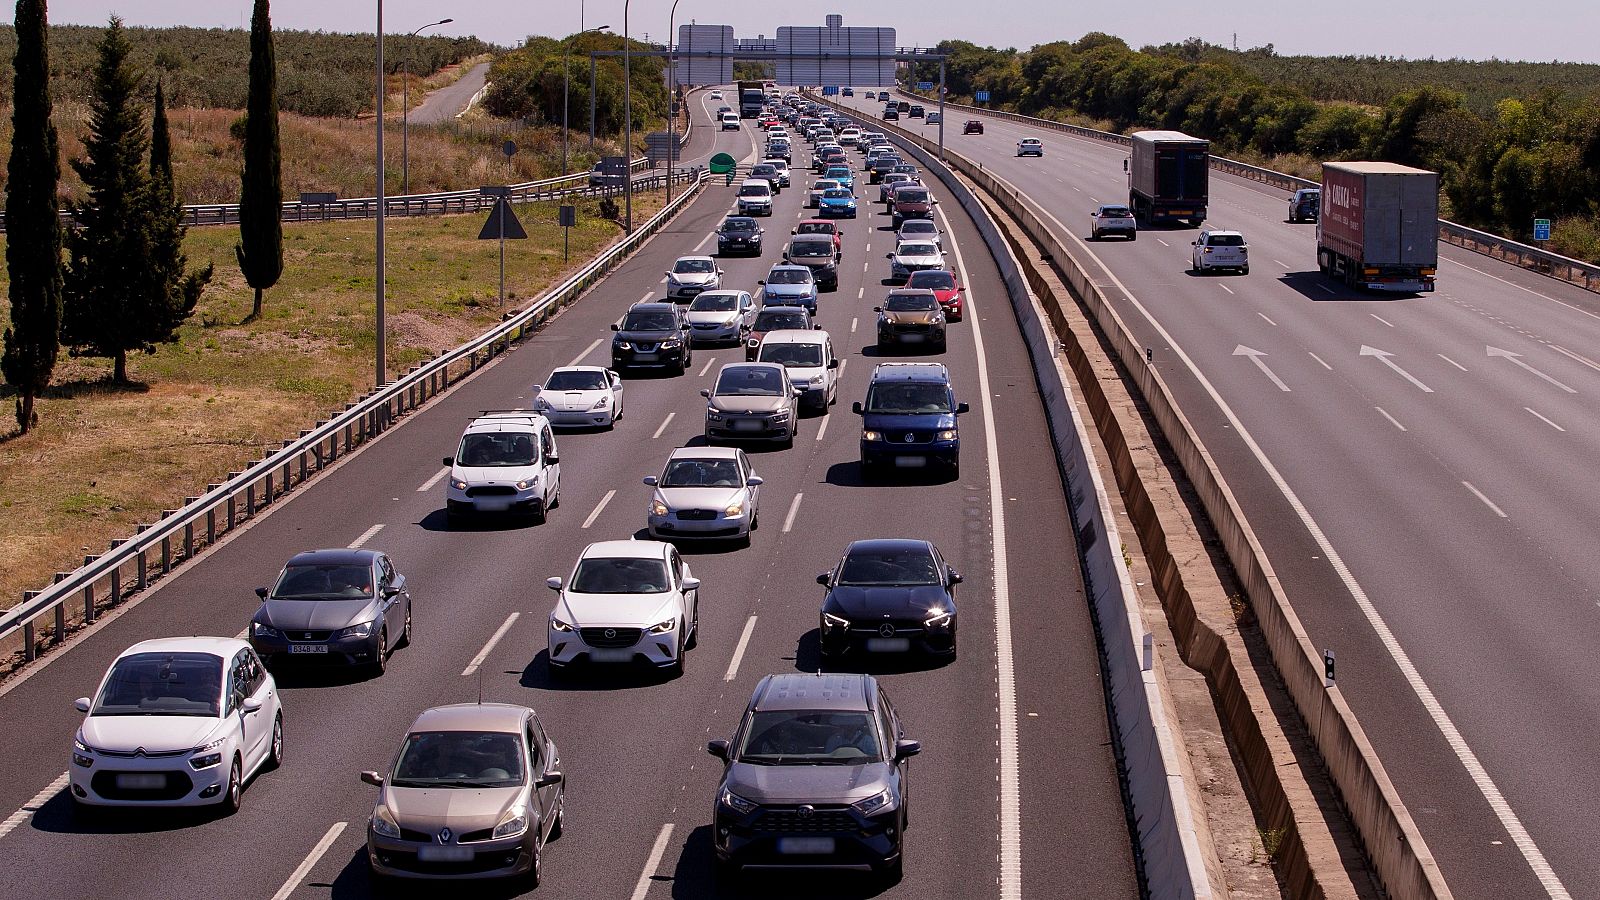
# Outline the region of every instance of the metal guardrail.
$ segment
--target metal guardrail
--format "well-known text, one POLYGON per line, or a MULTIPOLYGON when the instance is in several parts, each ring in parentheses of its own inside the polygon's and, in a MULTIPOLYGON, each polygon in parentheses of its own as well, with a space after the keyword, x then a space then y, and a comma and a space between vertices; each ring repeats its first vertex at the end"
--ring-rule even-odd
MULTIPOLYGON (((704 169, 674 171, 673 180, 694 185, 629 235, 527 307, 473 340, 414 367, 397 380, 381 386, 241 472, 231 473, 225 482, 209 485, 203 496, 186 498, 183 508, 166 511, 160 521, 139 526, 133 538, 113 541, 106 554, 86 557, 77 571, 56 574, 54 583, 42 591, 26 591, 20 604, 0 615, 0 645, 11 646, 18 631, 22 632, 22 656, 30 662, 43 649, 36 620, 54 614, 48 642, 61 643, 68 633, 69 604, 82 604, 71 616, 91 624, 103 612, 163 576, 337 460, 387 429, 395 420, 418 407, 505 350, 601 278, 690 201, 709 180, 704 169)), ((658 183, 666 176, 658 173, 645 179, 658 183)))
MULTIPOLYGON (((1600 265, 1568 257, 1440 218, 1439 225, 1441 239, 1453 245, 1539 273, 1600 294, 1600 265)), ((1075 136, 1126 146, 1131 142, 1125 135, 984 107, 947 102, 946 110, 960 110, 1067 133, 1075 136)), ((1321 186, 1320 182, 1213 155, 1210 167, 1222 172, 1288 190, 1321 186)), ((897 88, 899 92, 932 102, 931 98, 914 91, 897 88)))

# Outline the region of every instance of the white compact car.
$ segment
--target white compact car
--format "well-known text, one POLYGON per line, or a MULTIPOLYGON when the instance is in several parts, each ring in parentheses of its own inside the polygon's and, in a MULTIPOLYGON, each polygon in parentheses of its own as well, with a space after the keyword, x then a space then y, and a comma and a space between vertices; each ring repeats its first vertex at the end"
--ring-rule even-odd
POLYGON ((624 415, 624 385, 617 372, 598 366, 568 366, 555 369, 542 385, 533 385, 535 410, 546 417, 553 426, 611 427, 624 415))
POLYGON ((773 192, 770 183, 765 179, 750 178, 743 181, 739 186, 736 209, 739 214, 750 216, 771 216, 773 212, 773 192))
POLYGON ((749 292, 737 290, 718 290, 702 293, 693 300, 688 309, 688 319, 691 330, 691 340, 697 343, 726 342, 742 343, 749 333, 757 311, 756 303, 749 292))
POLYGON ((737 113, 730 112, 721 114, 721 130, 739 130, 741 127, 740 117, 737 113))
POLYGON ((772 165, 777 171, 780 188, 787 188, 791 186, 791 174, 789 164, 786 160, 779 158, 766 158, 761 161, 763 164, 772 165))
POLYGON ((1249 274, 1248 246, 1242 233, 1235 231, 1204 230, 1192 244, 1191 269, 1202 274, 1219 269, 1231 269, 1245 275, 1249 274))
POLYGON ((669 300, 687 302, 702 292, 720 288, 723 271, 711 256, 685 256, 677 259, 671 269, 666 272, 666 295, 669 300))
POLYGON ((581 660, 593 663, 630 663, 638 660, 682 674, 685 651, 694 645, 697 630, 699 582, 673 545, 657 541, 623 540, 592 543, 582 552, 569 578, 549 577, 546 584, 559 595, 548 621, 548 662, 554 672, 581 660))
POLYGON ((129 806, 215 806, 226 815, 240 807, 243 787, 255 773, 277 767, 282 759, 283 715, 275 682, 252 648, 244 640, 215 637, 185 637, 144 641, 126 649, 112 664, 93 698, 79 698, 74 706, 87 715, 75 737, 69 770, 70 790, 77 811, 88 813, 92 807, 129 806))
POLYGON ((802 403, 824 410, 836 401, 837 377, 840 363, 833 351, 829 334, 822 330, 783 329, 770 332, 764 336, 757 350, 755 361, 780 364, 785 367, 795 388, 803 390, 802 403))
POLYGON ((559 456, 548 418, 532 410, 487 411, 467 426, 454 457, 445 457, 442 462, 450 468, 447 483, 447 517, 453 522, 464 514, 523 512, 531 514, 536 522, 542 523, 550 510, 559 503, 560 475, 559 456))
POLYGON ((724 99, 722 91, 718 90, 710 91, 709 98, 711 100, 719 101, 724 99))
POLYGON ((1136 218, 1132 209, 1126 205, 1114 204, 1104 204, 1091 211, 1091 227, 1090 240, 1098 240, 1108 235, 1120 235, 1130 240, 1136 240, 1138 231, 1136 218))
POLYGON ((899 242, 893 252, 886 255, 890 262, 890 280, 903 283, 914 272, 926 269, 935 269, 944 268, 944 257, 937 244, 930 241, 920 240, 899 242))
POLYGON ((942 234, 932 219, 910 219, 903 222, 897 233, 897 241, 932 242, 937 245, 942 245, 942 234))
POLYGON ((1028 156, 1030 155, 1041 157, 1044 155, 1044 147, 1041 140, 1034 138, 1024 138, 1017 143, 1016 157, 1028 156))
POLYGON ((672 452, 661 475, 644 477, 644 484, 657 488, 647 509, 647 526, 650 536, 657 539, 741 539, 748 545, 751 532, 758 527, 759 486, 764 482, 753 470, 744 451, 735 447, 680 447, 672 452))

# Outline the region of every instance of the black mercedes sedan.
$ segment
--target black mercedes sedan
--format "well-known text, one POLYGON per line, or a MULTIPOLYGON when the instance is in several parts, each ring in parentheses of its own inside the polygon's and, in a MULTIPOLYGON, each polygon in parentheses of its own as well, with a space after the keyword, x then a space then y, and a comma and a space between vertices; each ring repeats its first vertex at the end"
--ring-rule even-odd
POLYGON ((955 586, 963 580, 960 574, 951 569, 932 542, 909 539, 875 539, 851 542, 835 569, 819 575, 817 581, 827 589, 820 614, 819 638, 822 655, 833 658, 860 650, 871 654, 906 653, 913 650, 954 659, 956 653, 957 613, 954 598, 955 586))

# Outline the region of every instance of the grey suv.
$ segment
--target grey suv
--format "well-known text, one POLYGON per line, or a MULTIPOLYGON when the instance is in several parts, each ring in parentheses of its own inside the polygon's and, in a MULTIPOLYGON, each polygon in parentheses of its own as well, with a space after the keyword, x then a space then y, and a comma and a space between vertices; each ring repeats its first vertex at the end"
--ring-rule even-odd
POLYGON ((874 677, 860 674, 791 674, 766 675, 758 685, 731 739, 709 741, 706 750, 726 763, 714 803, 712 838, 719 871, 727 878, 747 867, 858 869, 872 872, 892 883, 901 877, 903 837, 908 818, 908 760, 922 751, 920 742, 906 739, 896 712, 874 677))

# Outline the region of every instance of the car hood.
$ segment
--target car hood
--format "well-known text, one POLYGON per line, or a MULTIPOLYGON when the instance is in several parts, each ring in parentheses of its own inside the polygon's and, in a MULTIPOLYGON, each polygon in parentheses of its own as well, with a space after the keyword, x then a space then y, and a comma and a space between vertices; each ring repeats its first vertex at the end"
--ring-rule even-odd
MULTIPOLYGON (((436 835, 447 826, 454 834, 452 841, 469 832, 494 828, 504 813, 524 798, 524 786, 502 788, 430 788, 386 787, 380 802, 387 806, 396 823, 404 828, 436 835)), ((537 813, 530 805, 530 818, 537 813)))
POLYGON ((657 489, 657 497, 671 509, 723 509, 742 498, 744 494, 744 488, 712 487, 665 487, 657 489))
POLYGON ((773 412, 786 408, 790 398, 779 396, 735 396, 713 395, 710 399, 710 404, 713 409, 724 412, 773 412))
POLYGON ((676 331, 638 330, 623 330, 616 332, 616 337, 621 340, 651 343, 678 338, 680 334, 676 331))
POLYGON ((821 379, 827 370, 821 366, 788 366, 787 371, 792 382, 799 383, 810 383, 821 379))
POLYGON ((931 255, 905 255, 895 254, 893 261, 903 265, 910 265, 932 267, 939 266, 943 264, 939 256, 931 255))
POLYGON ((735 311, 719 311, 708 310, 704 311, 690 311, 687 318, 691 324, 713 324, 720 325, 729 324, 739 318, 739 313, 735 311))
POLYGON ((956 417, 948 413, 926 414, 903 414, 876 412, 869 412, 863 415, 863 428, 868 430, 889 431, 939 429, 952 429, 956 427, 956 417))
POLYGON ((562 391, 544 390, 539 393, 538 399, 555 409, 566 411, 578 411, 590 409, 601 399, 609 395, 609 390, 590 390, 562 391))
POLYGON ((763 804, 805 803, 824 804, 855 802, 877 794, 891 785, 893 771, 890 764, 882 762, 859 765, 758 765, 735 762, 727 768, 723 783, 732 792, 748 800, 763 804))
POLYGON ((538 474, 538 468, 532 465, 522 466, 489 466, 485 467, 454 465, 450 477, 464 481, 470 485, 510 485, 520 480, 530 478, 538 474))
POLYGON ((889 586, 880 587, 840 585, 831 589, 824 604, 824 609, 854 619, 878 619, 882 618, 923 619, 929 610, 950 608, 953 604, 945 588, 939 585, 889 586))
POLYGON ((828 197, 824 196, 821 201, 827 205, 853 205, 856 200, 852 197, 828 197))
POLYGON ((170 752, 193 749, 206 745, 219 729, 220 719, 208 716, 155 715, 96 716, 86 716, 81 727, 84 742, 94 748, 122 752, 132 752, 142 747, 148 753, 170 752))
POLYGON ((814 284, 790 284, 768 285, 764 287, 763 294, 764 305, 783 305, 776 303, 765 303, 769 299, 809 298, 815 294, 815 288, 814 284))
POLYGON ((370 621, 377 617, 376 601, 371 598, 358 598, 335 600, 283 600, 268 598, 262 605, 255 619, 283 631, 333 631, 363 622, 370 621))
POLYGON ((933 324, 936 320, 938 314, 932 311, 885 311, 881 315, 884 320, 892 324, 933 324))
POLYGON ((679 284, 690 285, 704 285, 716 281, 718 277, 716 273, 674 273, 669 275, 669 278, 679 284))
POLYGON ((609 626, 646 628, 673 617, 679 612, 676 595, 670 592, 651 594, 588 594, 564 591, 555 610, 557 617, 578 627, 609 626))

